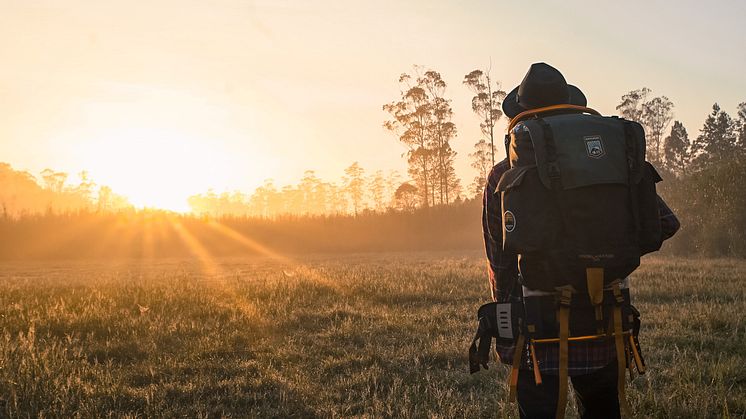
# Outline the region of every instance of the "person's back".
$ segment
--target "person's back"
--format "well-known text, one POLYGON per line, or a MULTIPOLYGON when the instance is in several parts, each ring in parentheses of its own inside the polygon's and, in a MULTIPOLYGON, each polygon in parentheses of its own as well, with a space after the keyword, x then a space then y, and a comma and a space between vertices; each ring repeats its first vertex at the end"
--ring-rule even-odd
POLYGON ((586 98, 577 87, 568 85, 557 70, 543 63, 533 65, 524 79, 503 101, 503 111, 511 120, 511 130, 506 138, 508 157, 493 167, 484 193, 483 226, 492 295, 494 302, 517 304, 521 309, 521 330, 513 340, 498 339, 497 352, 502 362, 513 366, 511 377, 511 394, 516 396, 521 417, 534 418, 561 416, 564 412, 567 376, 571 378, 582 418, 620 417, 620 398, 624 404, 623 381, 626 356, 641 358, 632 328, 639 324, 638 315, 629 302, 629 280, 625 277, 637 267, 640 255, 656 249, 678 229, 678 220, 654 191, 657 173, 644 159, 644 152, 634 151, 635 135, 635 126, 614 118, 561 116, 596 111, 586 108, 586 98), (568 124, 587 128, 587 124, 597 124, 594 132, 608 128, 607 133, 582 137, 587 159, 577 164, 568 155, 574 152, 552 137, 567 135, 568 124), (592 215, 603 221, 586 229, 567 226, 591 219, 582 211, 603 211, 592 215), (598 195, 584 202, 589 192, 598 195), (614 219, 603 219, 612 213, 614 219), (657 219, 650 223, 650 214, 657 219))

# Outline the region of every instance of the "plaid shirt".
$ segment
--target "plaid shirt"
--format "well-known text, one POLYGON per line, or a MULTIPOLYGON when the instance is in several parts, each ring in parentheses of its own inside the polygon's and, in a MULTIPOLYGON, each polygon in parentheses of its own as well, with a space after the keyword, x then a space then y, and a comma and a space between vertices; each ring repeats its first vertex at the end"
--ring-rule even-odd
MULTIPOLYGON (((502 302, 520 302, 522 297, 522 288, 518 281, 518 260, 516 254, 502 251, 502 225, 500 195, 495 193, 498 182, 503 174, 510 168, 508 160, 504 159, 493 167, 488 178, 488 183, 484 192, 482 224, 488 265, 490 287, 493 301, 502 302)), ((568 375, 581 375, 590 373, 607 365, 616 359, 615 342, 611 339, 583 342, 575 342, 569 346, 568 375)), ((545 345, 537 345, 535 350, 541 373, 554 375, 558 374, 558 345, 545 345)), ((679 229, 679 221, 662 199, 658 197, 659 208, 661 217, 663 239, 669 239, 679 229)), ((497 351, 502 363, 512 364, 515 347, 497 345, 497 351)), ((526 346, 521 368, 528 370, 531 366, 526 346)))

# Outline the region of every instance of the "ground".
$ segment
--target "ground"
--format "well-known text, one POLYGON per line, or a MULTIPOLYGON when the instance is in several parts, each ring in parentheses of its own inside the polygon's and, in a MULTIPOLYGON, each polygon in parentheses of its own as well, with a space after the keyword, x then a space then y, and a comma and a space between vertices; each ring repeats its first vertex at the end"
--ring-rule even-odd
MULTIPOLYGON (((517 417, 517 408, 506 401, 507 366, 495 366, 474 376, 468 373, 466 353, 475 325, 475 310, 489 298, 484 261, 480 253, 423 253, 301 257, 297 258, 264 258, 97 262, 0 262, 0 417, 129 417, 172 416, 195 417, 517 417)), ((643 314, 642 342, 650 371, 630 384, 627 391, 636 417, 738 417, 746 415, 746 261, 663 259, 647 258, 633 279, 634 302, 643 314)))

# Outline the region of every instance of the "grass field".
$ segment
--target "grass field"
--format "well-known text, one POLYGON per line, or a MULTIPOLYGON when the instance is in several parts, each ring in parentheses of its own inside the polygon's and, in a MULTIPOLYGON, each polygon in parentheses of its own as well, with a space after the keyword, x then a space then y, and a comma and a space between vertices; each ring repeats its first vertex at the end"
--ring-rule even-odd
MULTIPOLYGON (((426 253, 311 257, 296 261, 258 258, 178 261, 1 263, 0 273, 0 417, 141 417, 164 416, 201 417, 517 417, 517 407, 506 402, 506 366, 470 376, 465 353, 475 325, 474 312, 488 297, 484 260, 479 253, 426 253)), ((630 384, 628 392, 636 417, 746 417, 746 262, 723 260, 647 259, 633 279, 634 301, 643 314, 643 346, 651 371, 630 384)))

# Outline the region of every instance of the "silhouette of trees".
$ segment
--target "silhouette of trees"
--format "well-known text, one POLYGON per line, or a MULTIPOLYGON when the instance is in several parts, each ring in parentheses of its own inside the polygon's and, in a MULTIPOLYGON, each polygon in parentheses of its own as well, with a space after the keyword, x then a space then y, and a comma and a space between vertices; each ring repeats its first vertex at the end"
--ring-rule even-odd
POLYGON ((746 102, 742 102, 738 104, 737 113, 737 125, 738 137, 737 141, 738 153, 740 157, 746 157, 746 102))
POLYGON ((189 197, 188 202, 192 211, 197 214, 219 217, 230 215, 266 218, 275 218, 288 215, 306 217, 359 214, 364 211, 384 212, 395 206, 394 195, 397 187, 401 184, 400 175, 395 171, 390 171, 387 177, 381 169, 369 177, 365 177, 365 171, 357 161, 346 168, 340 184, 321 180, 313 170, 306 170, 297 185, 286 185, 278 188, 272 179, 268 179, 251 194, 237 192, 217 194, 212 190, 189 197))
POLYGON ((690 142, 687 131, 680 121, 675 121, 669 135, 664 141, 664 167, 669 171, 679 176, 683 176, 690 161, 690 142))
POLYGON ((345 169, 344 185, 346 194, 348 195, 352 204, 354 215, 358 215, 359 210, 362 209, 363 199, 364 175, 364 169, 359 166, 358 162, 355 162, 345 169))
POLYGON ((420 188, 421 199, 424 206, 430 206, 429 193, 431 180, 430 175, 432 163, 432 154, 429 149, 429 134, 427 129, 430 117, 429 98, 425 89, 417 84, 412 84, 412 77, 408 74, 404 73, 399 76, 399 83, 402 87, 400 100, 383 105, 383 110, 389 113, 393 119, 384 122, 384 127, 398 135, 400 141, 408 147, 407 155, 409 167, 408 172, 412 178, 420 188))
POLYGON ((489 149, 490 153, 491 164, 493 167, 495 163, 494 148, 494 127, 496 123, 503 115, 501 108, 502 102, 506 95, 505 91, 501 90, 499 82, 492 82, 490 75, 490 71, 474 70, 464 76, 463 84, 467 86, 475 95, 472 99, 472 110, 481 119, 480 126, 482 133, 489 142, 491 148, 489 149))
POLYGON ((472 159, 471 163, 471 167, 477 170, 477 173, 470 188, 470 192, 473 196, 477 196, 481 195, 486 185, 487 177, 492 166, 495 166, 491 162, 491 156, 494 155, 494 148, 483 138, 474 144, 474 152, 468 155, 472 159))
POLYGON ((450 142, 456 135, 456 127, 451 120, 453 113, 449 100, 444 97, 446 84, 438 72, 431 70, 423 71, 422 67, 415 66, 414 75, 404 73, 400 76, 401 96, 399 100, 383 105, 383 110, 389 113, 393 119, 384 122, 384 127, 397 135, 400 141, 408 147, 407 157, 409 166, 408 171, 420 194, 423 206, 449 203, 454 197, 453 188, 458 186, 453 177, 453 164, 456 153, 451 149, 450 142))
POLYGON ((426 88, 430 99, 431 117, 428 129, 430 133, 430 146, 435 156, 434 176, 437 181, 438 191, 437 189, 438 204, 448 204, 456 195, 453 190, 458 187, 459 181, 455 178, 454 163, 456 152, 451 149, 450 142, 456 135, 456 126, 451 120, 453 113, 449 100, 444 98, 446 84, 442 79, 440 73, 431 70, 425 72, 423 76, 418 79, 418 83, 426 88))
POLYGON ((655 164, 661 164, 663 159, 662 144, 666 129, 673 119, 673 103, 665 96, 656 97, 648 100, 648 97, 652 91, 645 87, 640 89, 631 91, 622 96, 620 104, 616 108, 623 118, 641 123, 645 127, 647 143, 648 143, 647 151, 648 159, 655 164))
POLYGON ((695 170, 701 170, 708 166, 737 156, 738 147, 737 138, 737 124, 732 118, 715 103, 711 112, 706 119, 698 137, 695 139, 692 145, 692 151, 693 165, 695 170))
POLYGON ((46 189, 50 190, 57 193, 61 193, 68 176, 67 173, 61 172, 56 172, 51 169, 47 168, 41 172, 41 176, 44 182, 46 189))
POLYGON ((644 104, 643 120, 643 124, 647 129, 646 131, 648 143, 653 146, 653 151, 652 155, 653 161, 662 162, 662 142, 666 130, 673 118, 673 103, 665 96, 661 96, 652 99, 644 104))
POLYGON ((416 208, 417 202, 416 197, 418 193, 417 188, 410 184, 405 182, 400 185, 395 192, 395 198, 396 208, 403 211, 412 211, 416 208))
POLYGON ((373 208, 379 212, 384 212, 386 205, 386 180, 382 170, 377 170, 370 178, 368 181, 368 190, 369 190, 373 208))
POLYGON ((395 207, 394 198, 395 200, 395 193, 398 188, 402 182, 401 176, 399 172, 395 170, 390 170, 386 178, 386 196, 387 194, 386 203, 387 207, 395 207))
POLYGON ((644 105, 646 102, 647 97, 651 92, 650 88, 643 87, 643 88, 631 91, 622 96, 620 104, 615 107, 619 112, 621 117, 630 120, 643 124, 644 105))
POLYGON ((124 197, 116 194, 108 187, 104 185, 97 188, 95 183, 89 176, 87 172, 81 172, 78 176, 80 180, 78 184, 68 184, 69 174, 48 169, 40 172, 40 180, 27 172, 14 170, 8 163, 0 163, 0 211, 3 217, 16 217, 24 214, 61 213, 79 211, 86 211, 115 210, 127 208, 131 206, 124 197))

